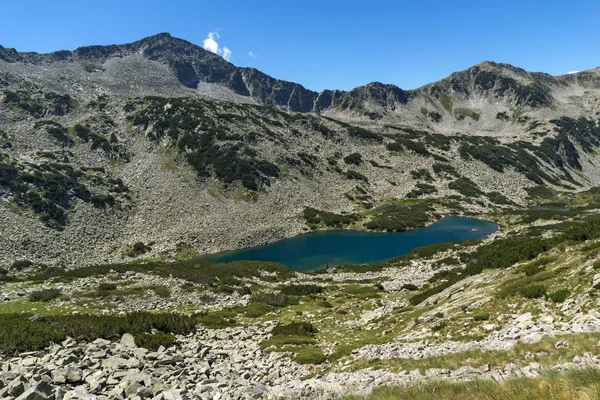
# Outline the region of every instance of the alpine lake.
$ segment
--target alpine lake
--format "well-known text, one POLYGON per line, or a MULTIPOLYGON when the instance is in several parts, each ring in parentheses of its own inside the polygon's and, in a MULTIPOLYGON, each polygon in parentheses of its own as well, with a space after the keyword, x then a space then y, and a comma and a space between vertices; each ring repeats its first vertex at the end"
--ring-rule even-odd
POLYGON ((478 240, 484 239, 499 229, 495 223, 489 221, 465 217, 448 216, 426 227, 403 232, 385 233, 376 233, 348 230, 316 231, 262 246, 218 253, 199 258, 204 261, 225 262, 244 260, 269 261, 284 264, 295 270, 306 272, 337 265, 375 263, 408 254, 415 248, 444 242, 456 242, 469 239, 478 240))

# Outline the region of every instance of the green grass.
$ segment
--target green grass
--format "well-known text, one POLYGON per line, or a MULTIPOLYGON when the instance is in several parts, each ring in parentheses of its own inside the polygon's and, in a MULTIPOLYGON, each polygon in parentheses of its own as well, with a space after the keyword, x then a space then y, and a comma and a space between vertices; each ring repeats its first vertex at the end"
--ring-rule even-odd
POLYGON ((264 271, 275 275, 273 279, 283 281, 294 275, 294 271, 284 265, 276 263, 255 261, 238 261, 227 263, 217 263, 213 262, 188 260, 183 262, 173 263, 156 261, 148 262, 135 262, 120 264, 110 264, 79 268, 66 271, 61 269, 50 269, 33 273, 22 279, 27 280, 44 281, 54 278, 68 279, 83 278, 91 276, 107 276, 111 270, 121 274, 129 271, 153 274, 164 277, 173 277, 183 279, 193 283, 204 285, 237 285, 240 279, 256 277, 262 277, 264 271))
POLYGON ((463 383, 439 381, 430 382, 408 387, 383 387, 375 389, 369 396, 345 396, 342 400, 398 400, 402 399, 421 400, 441 399, 450 400, 528 400, 551 399, 600 399, 600 371, 591 369, 579 369, 565 372, 548 372, 536 379, 518 378, 511 378, 500 384, 490 380, 477 380, 463 383))
POLYGON ((296 355, 293 359, 296 362, 300 364, 320 364, 326 361, 327 357, 324 354, 319 348, 315 347, 305 347, 298 351, 296 355))
POLYGON ((537 343, 529 344, 518 342, 512 349, 504 351, 488 351, 474 350, 415 360, 406 358, 398 359, 381 359, 359 360, 352 365, 352 370, 358 370, 369 367, 375 369, 385 368, 393 372, 414 370, 418 369, 422 372, 431 368, 445 368, 453 370, 462 366, 479 367, 489 363, 494 369, 503 368, 510 363, 524 366, 533 361, 543 366, 549 366, 572 361, 574 356, 580 356, 587 352, 597 353, 597 344, 600 337, 600 333, 584 333, 547 337, 537 343), (555 344, 560 341, 565 341, 569 343, 569 347, 556 349, 555 344), (544 357, 540 356, 541 352, 547 353, 544 357))
POLYGON ((45 289, 37 291, 31 292, 28 297, 28 300, 32 302, 48 302, 57 298, 61 296, 61 291, 57 289, 45 289))

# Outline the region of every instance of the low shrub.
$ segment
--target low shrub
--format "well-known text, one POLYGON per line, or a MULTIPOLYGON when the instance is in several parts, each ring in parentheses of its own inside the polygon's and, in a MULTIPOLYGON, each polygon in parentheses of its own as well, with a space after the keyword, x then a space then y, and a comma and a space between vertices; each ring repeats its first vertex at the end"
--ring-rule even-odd
POLYGON ((36 351, 41 350, 53 343, 61 343, 67 336, 64 332, 50 324, 46 323, 29 321, 26 316, 19 314, 5 314, 0 317, 0 353, 13 354, 28 351, 36 351))
POLYGON ((251 288, 246 286, 242 286, 237 290, 239 295, 241 296, 248 295, 252 294, 252 292, 251 288))
POLYGON ((368 178, 362 174, 356 171, 352 170, 348 170, 346 173, 346 175, 347 179, 356 180, 360 180, 366 182, 368 182, 368 178))
POLYGON ((322 224, 326 226, 333 227, 342 227, 351 223, 358 219, 358 215, 354 214, 343 215, 319 210, 310 207, 306 207, 303 212, 303 217, 308 223, 313 224, 322 224))
POLYGON ((407 283, 402 286, 401 289, 409 291, 418 291, 419 289, 419 287, 413 284, 407 283))
POLYGON ((156 295, 162 298, 169 298, 171 295, 170 289, 168 287, 164 286, 154 286, 156 287, 152 287, 152 289, 156 295))
POLYGON ((172 346, 175 341, 175 336, 171 333, 158 332, 153 334, 145 333, 139 334, 134 337, 136 345, 153 351, 157 350, 160 346, 164 346, 166 348, 172 346))
POLYGON ((113 283, 103 283, 98 286, 98 290, 101 291, 112 291, 117 289, 117 285, 113 283))
POLYGON ((258 293, 252 294, 250 301, 254 303, 264 303, 276 307, 285 307, 289 305, 289 300, 287 296, 283 294, 277 293, 272 293, 262 292, 258 293))
POLYGON ((532 285, 525 286, 520 289, 519 292, 524 298, 532 299, 544 297, 546 294, 547 290, 545 286, 538 284, 530 284, 532 285))
POLYGON ((213 312, 208 312, 204 313, 194 316, 196 322, 201 324, 210 329, 216 329, 229 327, 234 326, 238 323, 237 322, 234 317, 235 317, 235 313, 230 311, 217 311, 213 312))
POLYGON ((267 313, 272 310, 272 307, 264 303, 251 303, 244 307, 235 308, 234 310, 240 313, 242 313, 251 318, 257 318, 267 313))
POLYGON ((555 303, 562 303, 569 297, 570 293, 570 291, 566 289, 561 289, 548 294, 548 299, 549 299, 555 303))
POLYGON ((317 304, 317 306, 327 308, 333 308, 333 306, 330 302, 326 301, 319 301, 317 304))
POLYGON ((474 321, 485 321, 489 320, 490 316, 490 314, 488 313, 479 313, 481 314, 477 314, 473 317, 474 321))
POLYGON ((152 250, 152 248, 144 243, 142 242, 136 242, 127 253, 128 258, 129 257, 136 257, 140 255, 142 255, 152 250))
MULTIPOLYGON (((70 315, 58 315, 48 316, 42 321, 33 322, 26 319, 31 316, 27 314, 0 314, 0 352, 9 353, 40 350, 54 343, 60 342, 68 336, 80 340, 90 341, 100 338, 111 340, 118 339, 125 333, 136 335, 153 331, 176 334, 183 334, 191 332, 198 323, 205 323, 206 316, 202 314, 189 316, 173 313, 134 312, 122 315, 90 315, 86 314, 70 315)), ((217 312, 212 319, 222 323, 215 323, 213 327, 223 327, 232 325, 223 323, 224 317, 217 312)))
POLYGON ((316 328, 310 323, 306 322, 294 322, 284 325, 278 325, 273 328, 272 333, 273 336, 296 336, 313 337, 318 332, 316 328))
POLYGON ((286 295, 292 295, 301 296, 322 293, 324 289, 320 286, 312 284, 302 284, 300 285, 288 285, 281 287, 281 292, 286 295))
POLYGON ((28 297, 28 300, 32 302, 48 302, 57 298, 61 295, 61 291, 57 289, 43 289, 43 290, 31 292, 28 297))
POLYGON ((353 153, 347 156, 343 159, 346 164, 349 164, 360 165, 363 161, 361 154, 357 153, 353 153))
POLYGON ((296 362, 300 364, 309 364, 313 365, 320 364, 326 361, 326 357, 320 349, 316 347, 305 347, 298 351, 296 355, 293 359, 296 362))
POLYGON ((10 268, 17 271, 20 271, 33 265, 33 262, 32 262, 28 260, 17 260, 13 262, 10 268))
POLYGON ((445 322, 440 322, 432 327, 431 330, 434 332, 438 332, 442 330, 447 327, 447 323, 445 322))

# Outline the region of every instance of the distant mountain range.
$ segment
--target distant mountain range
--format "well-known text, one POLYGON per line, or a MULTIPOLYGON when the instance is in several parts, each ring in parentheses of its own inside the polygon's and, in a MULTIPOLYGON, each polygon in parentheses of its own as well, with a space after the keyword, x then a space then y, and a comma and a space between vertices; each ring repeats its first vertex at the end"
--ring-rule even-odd
POLYGON ((505 64, 484 62, 417 89, 405 91, 393 85, 374 82, 348 91, 326 90, 318 94, 296 83, 278 80, 252 68, 240 68, 192 43, 162 33, 125 45, 91 46, 45 54, 23 53, 0 46, 0 223, 6 232, 0 238, 0 266, 21 258, 52 264, 76 265, 141 257, 198 254, 267 243, 312 229, 329 227, 380 230, 401 230, 421 224, 447 212, 486 212, 499 207, 527 206, 556 191, 574 192, 595 186, 600 182, 600 124, 600 68, 561 76, 530 72, 505 64), (397 205, 406 199, 420 207, 397 205), (142 252, 131 251, 135 243, 142 252))
POLYGON ((319 113, 329 109, 354 110, 372 104, 393 112, 398 104, 405 104, 427 96, 437 100, 445 94, 468 98, 474 94, 488 94, 497 99, 509 98, 515 105, 536 107, 549 106, 556 101, 552 95, 553 88, 571 85, 576 85, 586 88, 600 88, 600 73, 598 69, 555 77, 544 73, 531 73, 511 65, 485 62, 418 89, 406 91, 396 86, 374 82, 347 92, 339 90, 325 90, 320 93, 306 89, 300 84, 276 79, 254 68, 237 67, 221 57, 185 40, 173 37, 167 33, 160 33, 129 44, 101 46, 85 46, 72 51, 59 51, 47 54, 23 53, 0 46, 0 59, 9 62, 22 62, 40 65, 44 63, 89 61, 102 64, 111 58, 121 58, 133 55, 141 55, 149 60, 161 62, 172 68, 181 84, 189 88, 196 88, 200 82, 219 84, 237 94, 250 97, 259 104, 280 107, 290 111, 319 113))

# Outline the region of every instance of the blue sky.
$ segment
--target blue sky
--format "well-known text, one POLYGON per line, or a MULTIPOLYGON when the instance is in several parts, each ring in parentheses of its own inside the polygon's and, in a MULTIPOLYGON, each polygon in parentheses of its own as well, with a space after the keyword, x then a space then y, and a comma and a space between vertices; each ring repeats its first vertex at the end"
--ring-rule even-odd
POLYGON ((297 82, 312 90, 348 89, 374 81, 394 84, 408 90, 436 80, 485 60, 509 63, 533 71, 542 71, 556 75, 600 66, 600 0, 498 0, 342 1, 332 0, 274 1, 112 0, 1 0, 0 45, 23 51, 47 52, 93 44, 117 44, 129 42, 164 31, 202 46, 211 31, 221 54, 226 47, 231 53, 231 62, 237 65, 255 67, 277 78, 297 82))

